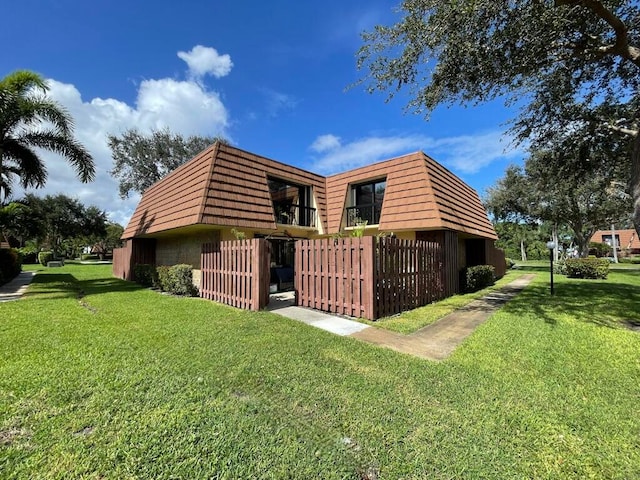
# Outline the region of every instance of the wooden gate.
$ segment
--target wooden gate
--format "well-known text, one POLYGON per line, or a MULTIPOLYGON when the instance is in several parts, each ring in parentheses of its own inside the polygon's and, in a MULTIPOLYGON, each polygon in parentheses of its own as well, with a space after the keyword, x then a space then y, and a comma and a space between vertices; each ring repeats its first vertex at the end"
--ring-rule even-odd
POLYGON ((269 302, 270 266, 270 245, 265 239, 251 239, 245 240, 225 241, 203 244, 201 256, 201 272, 200 293, 201 297, 243 309, 258 310, 265 307, 269 302))
POLYGON ((392 238, 363 237, 334 239, 300 240, 296 242, 295 263, 295 286, 297 297, 297 305, 349 316, 366 318, 372 320, 421 306, 442 298, 447 294, 443 280, 443 260, 441 247, 434 242, 401 240, 392 238))

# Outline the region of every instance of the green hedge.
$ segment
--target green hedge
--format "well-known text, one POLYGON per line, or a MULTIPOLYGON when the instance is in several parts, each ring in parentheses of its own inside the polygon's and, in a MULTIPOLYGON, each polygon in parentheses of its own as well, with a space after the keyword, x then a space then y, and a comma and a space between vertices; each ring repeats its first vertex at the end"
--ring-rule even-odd
POLYGON ((171 286, 170 271, 170 266, 158 266, 156 269, 156 281, 154 286, 164 291, 169 291, 171 286))
POLYGON ((621 263, 630 264, 640 264, 640 257, 625 257, 623 258, 619 258, 619 262, 621 263))
POLYGON ((157 266, 146 264, 139 264, 134 266, 134 278, 137 283, 146 286, 152 286, 166 292, 178 295, 193 296, 197 294, 197 289, 193 286, 192 271, 192 266, 187 264, 182 264, 171 266, 157 266))
POLYGON ((42 251, 38 253, 38 260, 41 265, 46 266, 48 262, 53 260, 54 256, 52 251, 42 251))
POLYGON ((133 277, 135 281, 141 285, 148 287, 155 286, 157 282, 157 278, 156 267, 151 264, 135 264, 133 271, 133 277))
POLYGON ((170 267, 164 266, 160 266, 157 268, 158 280, 159 286, 161 290, 177 295, 192 296, 196 295, 197 291, 193 284, 192 273, 192 266, 187 264, 179 264, 170 267))
POLYGON ((565 261, 566 275, 570 278, 597 279, 606 279, 608 275, 610 262, 609 260, 594 258, 578 258, 576 259, 568 259, 565 261))
POLYGON ((21 267, 22 265, 20 253, 15 249, 10 249, 2 248, 0 251, 0 285, 7 283, 15 277, 21 272, 21 267))
POLYGON ((495 267, 492 265, 477 265, 479 266, 474 266, 463 269, 461 277, 462 284, 461 287, 462 291, 469 293, 477 291, 487 287, 495 283, 495 267))

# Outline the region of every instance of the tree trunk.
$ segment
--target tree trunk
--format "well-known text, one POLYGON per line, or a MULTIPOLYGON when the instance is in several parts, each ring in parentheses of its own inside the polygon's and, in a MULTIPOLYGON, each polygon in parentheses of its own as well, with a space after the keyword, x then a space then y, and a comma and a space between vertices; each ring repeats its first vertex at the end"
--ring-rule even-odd
POLYGON ((579 232, 574 231, 575 241, 576 239, 576 244, 578 248, 579 256, 583 258, 587 257, 589 253, 589 243, 590 237, 588 237, 579 232))
POLYGON ((639 238, 640 238, 640 134, 636 134, 633 140, 633 146, 631 158, 631 179, 630 188, 634 204, 633 223, 639 238))
POLYGON ((523 239, 521 239, 520 244, 521 256, 521 260, 524 262, 528 261, 527 260, 527 256, 525 247, 525 243, 523 239))

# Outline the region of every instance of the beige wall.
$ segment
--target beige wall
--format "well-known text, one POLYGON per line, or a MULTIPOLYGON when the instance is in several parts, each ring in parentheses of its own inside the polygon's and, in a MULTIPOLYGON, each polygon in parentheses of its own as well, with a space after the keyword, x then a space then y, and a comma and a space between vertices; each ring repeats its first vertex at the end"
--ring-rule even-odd
POLYGON ((169 266, 179 264, 189 264, 196 268, 200 269, 201 244, 221 239, 219 231, 210 231, 193 234, 185 234, 174 237, 157 238, 156 251, 156 264, 169 266))

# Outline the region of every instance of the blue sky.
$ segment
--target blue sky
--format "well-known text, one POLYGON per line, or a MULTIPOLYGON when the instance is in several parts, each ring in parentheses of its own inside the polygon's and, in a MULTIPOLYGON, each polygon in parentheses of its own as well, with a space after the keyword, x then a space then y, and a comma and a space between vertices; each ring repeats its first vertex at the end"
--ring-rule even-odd
POLYGON ((500 177, 509 163, 522 161, 523 152, 505 150, 509 143, 502 137, 506 121, 517 113, 497 102, 476 107, 440 107, 428 119, 403 111, 408 97, 401 95, 386 103, 386 94, 367 94, 362 87, 346 88, 362 76, 356 69, 355 53, 361 44, 360 33, 376 24, 394 22, 398 0, 299 2, 279 0, 266 2, 244 1, 133 2, 129 1, 23 0, 5 5, 0 37, 5 48, 0 59, 0 75, 19 69, 35 70, 50 80, 51 95, 70 111, 76 120, 76 135, 93 153, 99 172, 95 183, 81 185, 65 162, 54 155, 46 155, 50 181, 40 193, 64 193, 106 210, 112 220, 126 224, 139 198, 136 194, 125 200, 118 198, 117 183, 107 174, 112 165, 105 135, 136 127, 144 132, 165 127, 182 134, 223 135, 239 148, 323 174, 329 174, 421 149, 458 175, 481 194, 500 177))

